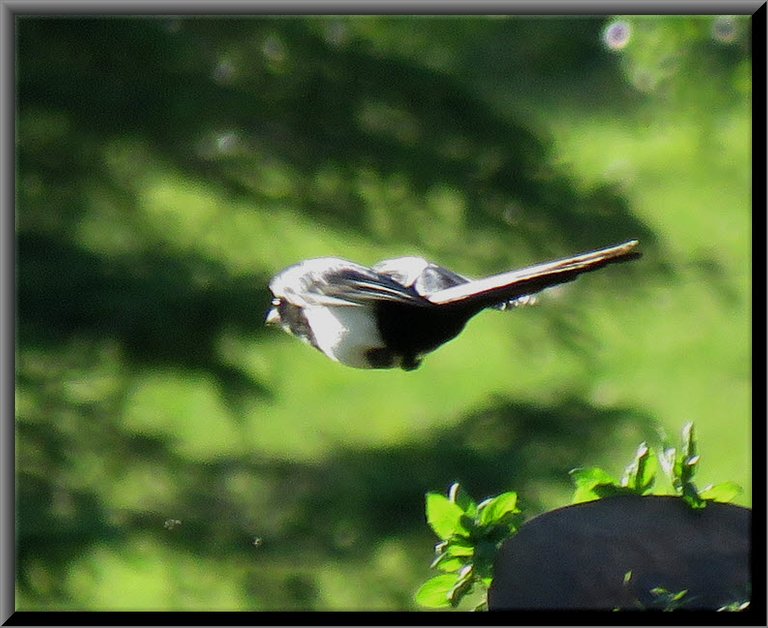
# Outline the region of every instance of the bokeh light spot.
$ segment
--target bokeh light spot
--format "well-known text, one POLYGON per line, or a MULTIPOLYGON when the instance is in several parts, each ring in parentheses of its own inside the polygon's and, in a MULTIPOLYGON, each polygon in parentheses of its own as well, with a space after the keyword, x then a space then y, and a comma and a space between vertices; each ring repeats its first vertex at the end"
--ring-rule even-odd
POLYGON ((618 51, 624 49, 631 39, 631 26, 627 21, 621 20, 610 22, 603 31, 603 42, 605 46, 611 50, 618 51))

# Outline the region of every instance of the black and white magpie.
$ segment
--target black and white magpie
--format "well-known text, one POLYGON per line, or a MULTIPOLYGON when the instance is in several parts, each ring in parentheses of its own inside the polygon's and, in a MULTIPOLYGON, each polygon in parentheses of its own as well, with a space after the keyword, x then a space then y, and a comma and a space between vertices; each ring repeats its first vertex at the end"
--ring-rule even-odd
POLYGON ((471 317, 486 308, 506 309, 528 301, 532 295, 552 286, 574 280, 579 274, 638 257, 636 239, 622 244, 477 280, 471 280, 418 257, 404 257, 385 260, 370 268, 338 258, 321 258, 306 260, 283 270, 272 279, 270 287, 274 297, 265 323, 279 325, 287 332, 300 338, 337 362, 356 368, 389 368, 416 369, 422 357, 458 335, 471 317))

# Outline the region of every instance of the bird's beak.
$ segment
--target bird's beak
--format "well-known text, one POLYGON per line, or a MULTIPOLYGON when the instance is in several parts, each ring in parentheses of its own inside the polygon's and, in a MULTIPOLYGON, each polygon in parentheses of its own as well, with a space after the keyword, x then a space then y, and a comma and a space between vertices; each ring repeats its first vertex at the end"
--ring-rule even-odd
POLYGON ((268 313, 265 320, 265 325, 278 325, 281 321, 279 313, 277 308, 271 308, 268 313))

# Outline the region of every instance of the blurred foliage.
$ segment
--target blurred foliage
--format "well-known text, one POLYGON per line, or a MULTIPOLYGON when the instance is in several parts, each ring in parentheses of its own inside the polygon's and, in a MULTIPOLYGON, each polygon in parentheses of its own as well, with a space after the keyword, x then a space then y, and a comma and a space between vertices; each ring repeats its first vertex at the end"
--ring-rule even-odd
POLYGON ((21 609, 410 609, 413 591, 428 573, 430 536, 423 523, 422 495, 459 479, 474 494, 496 494, 513 486, 527 497, 526 512, 543 512, 568 496, 567 470, 586 463, 609 465, 618 446, 695 415, 700 443, 711 453, 711 478, 734 478, 750 500, 751 79, 749 18, 569 18, 467 17, 21 18, 17 21, 17 607, 21 609), (483 315, 414 373, 349 370, 262 324, 270 297, 266 284, 276 271, 303 258, 332 254, 368 264, 398 254, 420 254, 470 276, 496 272, 629 239, 641 239, 642 261, 604 271, 544 296, 536 307, 483 315))

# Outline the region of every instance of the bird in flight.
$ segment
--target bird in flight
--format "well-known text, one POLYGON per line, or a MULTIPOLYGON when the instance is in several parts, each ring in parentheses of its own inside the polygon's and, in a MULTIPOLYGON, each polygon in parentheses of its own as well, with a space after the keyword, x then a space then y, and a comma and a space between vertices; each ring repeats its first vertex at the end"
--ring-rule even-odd
POLYGON ((573 280, 580 274, 639 257, 636 239, 622 244, 479 279, 471 280, 419 257, 403 257, 382 261, 370 268, 342 259, 329 257, 306 260, 282 270, 269 283, 274 299, 265 323, 276 325, 314 347, 333 360, 351 367, 373 369, 398 368, 413 370, 419 366, 422 357, 458 335, 470 318, 487 308, 505 309, 527 302, 531 296, 547 288, 573 280))

